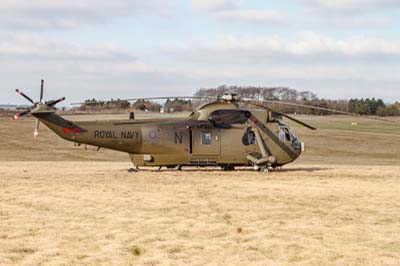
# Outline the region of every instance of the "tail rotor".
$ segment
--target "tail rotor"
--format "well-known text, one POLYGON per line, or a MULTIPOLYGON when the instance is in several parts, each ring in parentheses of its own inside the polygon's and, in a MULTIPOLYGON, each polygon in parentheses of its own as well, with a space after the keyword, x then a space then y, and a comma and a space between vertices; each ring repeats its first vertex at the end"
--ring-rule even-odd
MULTIPOLYGON (((55 105, 65 100, 65 97, 55 100, 51 100, 44 103, 43 104, 44 86, 44 81, 42 78, 41 82, 40 93, 40 100, 37 102, 34 101, 28 96, 17 88, 16 91, 19 94, 24 98, 33 104, 32 106, 25 111, 22 112, 13 116, 13 119, 16 120, 20 119, 22 117, 35 112, 47 111, 52 109, 55 105)), ((39 135, 40 121, 41 120, 37 119, 35 124, 34 133, 34 138, 37 138, 39 135)))
POLYGON ((42 103, 44 92, 44 81, 42 78, 41 83, 40 98, 39 102, 42 103))
POLYGON ((29 113, 32 111, 28 110, 26 111, 25 111, 21 113, 14 115, 13 118, 15 120, 17 120, 24 116, 29 114, 29 113))
POLYGON ((34 138, 37 138, 39 135, 39 130, 40 122, 37 118, 34 131, 34 138))
POLYGON ((37 105, 31 98, 18 89, 16 89, 16 92, 24 98, 33 104, 34 105, 27 110, 13 116, 13 119, 16 120, 20 119, 22 117, 27 115, 31 113, 31 112, 37 105))

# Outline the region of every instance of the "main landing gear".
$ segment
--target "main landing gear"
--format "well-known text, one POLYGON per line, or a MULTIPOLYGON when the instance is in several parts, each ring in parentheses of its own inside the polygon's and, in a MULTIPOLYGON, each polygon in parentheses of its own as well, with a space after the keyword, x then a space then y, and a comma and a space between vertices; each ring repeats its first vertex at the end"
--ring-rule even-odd
POLYGON ((129 173, 133 173, 138 172, 138 168, 130 168, 126 171, 129 173))

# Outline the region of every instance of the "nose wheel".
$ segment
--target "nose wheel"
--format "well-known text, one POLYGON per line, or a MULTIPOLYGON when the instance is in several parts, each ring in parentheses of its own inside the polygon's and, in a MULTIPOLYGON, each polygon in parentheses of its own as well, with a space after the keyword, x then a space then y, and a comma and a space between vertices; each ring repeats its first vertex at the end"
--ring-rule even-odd
POLYGON ((260 166, 259 172, 262 173, 269 173, 269 170, 267 166, 262 166, 261 168, 260 166))
POLYGON ((268 166, 264 165, 260 166, 256 165, 254 165, 254 170, 255 170, 261 173, 268 173, 269 171, 269 170, 268 166))

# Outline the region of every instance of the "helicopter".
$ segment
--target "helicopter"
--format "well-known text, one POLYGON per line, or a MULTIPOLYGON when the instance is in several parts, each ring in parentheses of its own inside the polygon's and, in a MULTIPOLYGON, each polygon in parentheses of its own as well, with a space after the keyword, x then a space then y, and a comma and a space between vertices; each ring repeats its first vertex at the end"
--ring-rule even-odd
POLYGON ((55 105, 65 100, 65 97, 55 100, 43 102, 44 81, 41 80, 40 99, 36 102, 21 91, 17 89, 17 93, 33 104, 30 108, 23 112, 14 116, 14 121, 29 114, 37 119, 34 132, 34 138, 38 137, 41 122, 60 137, 79 146, 83 144, 127 153, 133 165, 132 171, 137 171, 141 167, 174 168, 180 170, 185 166, 204 167, 212 166, 220 167, 224 170, 233 170, 237 167, 251 167, 261 172, 267 172, 272 168, 281 167, 294 161, 305 151, 305 145, 299 138, 291 127, 282 120, 286 118, 311 130, 316 130, 316 128, 284 113, 279 112, 270 108, 265 104, 274 103, 324 110, 336 113, 355 115, 351 113, 331 109, 292 103, 241 98, 235 92, 228 92, 218 97, 157 97, 128 99, 128 101, 179 98, 205 99, 211 101, 201 105, 186 118, 141 119, 137 121, 132 114, 130 119, 109 121, 70 121, 56 114, 55 105))

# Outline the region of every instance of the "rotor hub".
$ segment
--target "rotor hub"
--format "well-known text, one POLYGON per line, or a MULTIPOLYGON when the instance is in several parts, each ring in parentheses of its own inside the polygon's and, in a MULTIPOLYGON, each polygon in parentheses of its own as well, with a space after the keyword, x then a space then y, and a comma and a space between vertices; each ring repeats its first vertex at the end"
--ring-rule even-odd
POLYGON ((222 100, 226 102, 237 102, 239 99, 239 97, 237 93, 233 92, 225 92, 221 97, 222 100))

